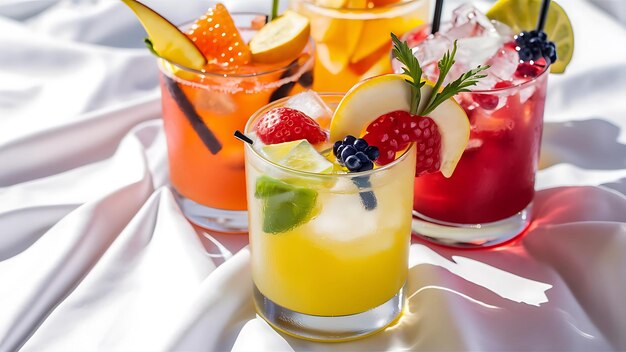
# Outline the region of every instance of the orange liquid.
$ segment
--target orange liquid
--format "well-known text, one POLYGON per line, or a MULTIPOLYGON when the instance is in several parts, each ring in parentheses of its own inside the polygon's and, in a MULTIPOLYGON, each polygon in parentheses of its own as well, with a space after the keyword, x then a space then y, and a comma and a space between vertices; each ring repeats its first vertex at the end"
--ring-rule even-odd
POLYGON ((331 9, 318 7, 308 0, 290 0, 291 7, 311 20, 311 34, 316 44, 315 78, 314 89, 323 92, 345 92, 360 80, 378 75, 392 72, 390 56, 391 42, 390 32, 394 33, 400 37, 410 30, 424 23, 428 16, 429 1, 425 0, 379 1, 349 0, 346 6, 358 6, 354 8, 331 9))
MULTIPOLYGON (((164 126, 168 150, 171 183, 178 193, 194 202, 213 208, 227 210, 247 210, 246 198, 243 143, 232 135, 237 130, 243 131, 247 121, 254 112, 267 104, 280 85, 277 81, 281 80, 282 71, 270 74, 263 74, 253 78, 244 78, 204 77, 196 76, 187 72, 177 73, 187 79, 171 78, 171 71, 167 77, 161 74, 162 103, 164 126), (192 125, 180 102, 176 100, 170 90, 179 88, 177 95, 180 101, 181 91, 197 114, 219 142, 221 149, 215 154, 210 151, 192 125)), ((292 95, 303 91, 306 87, 296 82, 287 94, 292 95)))

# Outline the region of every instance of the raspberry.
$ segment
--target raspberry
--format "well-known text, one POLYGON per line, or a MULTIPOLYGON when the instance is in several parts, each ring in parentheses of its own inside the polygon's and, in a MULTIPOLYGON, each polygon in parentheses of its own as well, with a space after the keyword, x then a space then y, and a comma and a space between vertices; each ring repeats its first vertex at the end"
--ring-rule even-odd
POLYGON ((540 68, 534 65, 528 64, 530 63, 523 63, 519 64, 515 72, 515 76, 522 78, 533 78, 538 76, 540 72, 540 68))
POLYGON ((510 81, 498 81, 494 86, 495 89, 499 89, 511 87, 513 86, 513 83, 510 81))
POLYGON ((487 110, 492 110, 496 108, 499 102, 499 98, 497 95, 491 94, 473 93, 472 95, 472 99, 480 106, 484 109, 487 110))
POLYGON ((379 149, 380 155, 375 162, 380 165, 385 165, 395 160, 396 153, 403 150, 412 142, 416 143, 417 155, 416 176, 428 173, 438 172, 440 165, 441 136, 436 124, 430 117, 412 115, 405 111, 395 111, 379 117, 368 126, 364 138, 370 145, 376 145, 379 149))
POLYGON ((226 8, 222 4, 218 4, 213 8, 209 9, 204 15, 197 19, 187 34, 198 47, 203 54, 207 59, 209 64, 218 65, 224 68, 235 68, 249 63, 251 59, 251 54, 246 44, 241 37, 232 18, 226 8))
POLYGON ((300 111, 290 108, 282 107, 280 108, 275 108, 265 113, 256 124, 256 134, 261 141, 266 144, 274 144, 292 141, 302 139, 306 139, 311 145, 326 141, 326 135, 315 121, 300 111))

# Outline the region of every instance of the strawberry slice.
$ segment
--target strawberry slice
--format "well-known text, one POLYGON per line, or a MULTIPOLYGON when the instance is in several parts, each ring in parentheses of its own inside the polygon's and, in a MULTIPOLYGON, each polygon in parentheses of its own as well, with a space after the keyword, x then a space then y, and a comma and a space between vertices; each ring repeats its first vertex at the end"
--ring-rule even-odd
POLYGON ((312 144, 316 144, 326 141, 327 137, 317 122, 299 110, 283 107, 275 108, 265 113, 256 124, 256 134, 261 141, 266 144, 274 144, 298 140, 305 139, 312 144))
POLYGON ((375 162, 380 165, 385 165, 395 160, 396 153, 402 151, 413 141, 416 145, 417 155, 416 172, 416 176, 439 171, 441 164, 441 136, 438 130, 437 124, 429 117, 413 115, 405 111, 396 111, 382 115, 368 125, 364 139, 371 145, 377 146, 380 150, 380 156, 375 162))
POLYGON ((218 3, 214 8, 210 8, 204 15, 197 19, 187 34, 200 50, 207 59, 209 64, 222 66, 224 68, 235 68, 239 66, 248 64, 251 60, 251 54, 249 48, 243 40, 232 18, 224 5, 218 3))

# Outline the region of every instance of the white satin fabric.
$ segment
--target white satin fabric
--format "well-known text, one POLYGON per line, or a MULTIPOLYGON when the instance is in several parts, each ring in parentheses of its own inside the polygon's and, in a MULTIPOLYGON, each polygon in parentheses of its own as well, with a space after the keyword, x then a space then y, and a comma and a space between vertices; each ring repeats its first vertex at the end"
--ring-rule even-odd
MULTIPOLYGON (((372 337, 348 343, 324 344, 302 341, 277 333, 254 314, 247 237, 209 234, 191 227, 182 215, 168 186, 166 148, 161 124, 156 62, 142 46, 143 32, 130 11, 118 0, 5 0, 0 3, 0 291, 0 351, 172 351, 407 350, 626 350, 626 18, 626 2, 596 0, 599 6, 584 0, 561 1, 574 23, 577 51, 566 75, 550 77, 541 170, 537 180, 536 217, 528 234, 514 243, 492 250, 453 250, 427 244, 415 239, 411 247, 407 310, 399 323, 372 337)), ((194 18, 207 7, 206 1, 146 1, 176 23, 194 18)), ((235 9, 264 9, 270 1, 231 1, 227 4, 235 9)), ((446 1, 447 12, 460 1, 446 1)))

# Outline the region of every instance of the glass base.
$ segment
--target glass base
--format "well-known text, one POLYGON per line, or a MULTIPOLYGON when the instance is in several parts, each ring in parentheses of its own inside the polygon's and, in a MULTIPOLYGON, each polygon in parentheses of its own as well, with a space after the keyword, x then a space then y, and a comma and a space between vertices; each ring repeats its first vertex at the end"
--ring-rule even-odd
POLYGON ((404 287, 400 289, 396 295, 386 302, 368 311, 356 314, 340 316, 317 316, 300 313, 290 310, 275 303, 264 296, 254 285, 254 297, 257 313, 273 327, 279 331, 295 337, 309 340, 325 342, 338 342, 352 340, 371 335, 382 330, 396 320, 400 315, 404 306, 404 287))
POLYGON ((248 231, 248 211, 238 211, 218 209, 205 206, 195 202, 183 196, 174 190, 177 202, 186 218, 192 223, 205 229, 225 233, 244 233, 248 231))
POLYGON ((415 234, 429 241, 448 246, 469 248, 494 246, 507 241, 519 235, 529 226, 531 219, 533 202, 531 202, 526 208, 514 215, 508 218, 494 222, 479 224, 462 224, 446 222, 430 218, 414 210, 413 215, 412 229, 415 234))

